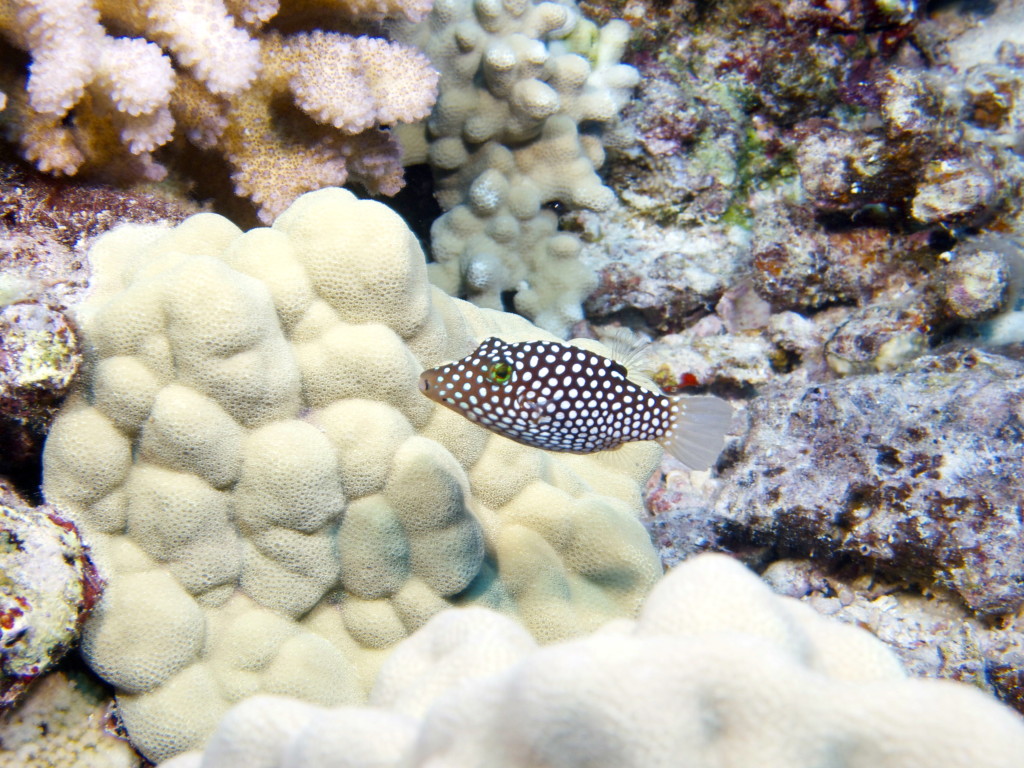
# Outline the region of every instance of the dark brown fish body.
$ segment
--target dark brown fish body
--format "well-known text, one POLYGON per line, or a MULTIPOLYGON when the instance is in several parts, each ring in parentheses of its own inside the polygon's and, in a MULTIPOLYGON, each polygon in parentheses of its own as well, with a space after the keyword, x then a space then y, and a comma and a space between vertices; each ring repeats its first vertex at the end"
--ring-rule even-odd
POLYGON ((628 379, 626 369, 614 360, 569 344, 546 341, 508 343, 493 337, 484 341, 473 353, 460 361, 423 372, 419 388, 431 398, 489 429, 521 443, 553 451, 587 453, 614 448, 627 441, 656 440, 693 469, 711 465, 722 447, 732 410, 726 402, 712 397, 679 398, 653 392, 628 379))

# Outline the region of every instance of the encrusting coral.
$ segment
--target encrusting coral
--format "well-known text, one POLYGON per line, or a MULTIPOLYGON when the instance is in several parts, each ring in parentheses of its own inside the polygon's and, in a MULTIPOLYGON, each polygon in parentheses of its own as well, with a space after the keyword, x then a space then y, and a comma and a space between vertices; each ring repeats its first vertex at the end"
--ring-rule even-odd
POLYGON ((327 706, 361 703, 387 650, 450 604, 484 605, 514 616, 541 642, 564 639, 636 610, 661 568, 640 522, 640 490, 661 452, 653 444, 632 444, 612 453, 556 456, 496 436, 422 396, 416 382, 421 370, 462 356, 488 335, 518 341, 545 336, 524 319, 477 308, 428 286, 424 256, 407 226, 387 207, 329 188, 302 196, 271 226, 243 233, 221 216, 200 213, 174 228, 128 225, 102 236, 93 248, 94 288, 77 315, 88 357, 85 376, 56 419, 44 452, 44 495, 79 525, 109 585, 85 629, 82 650, 92 668, 117 689, 120 714, 135 745, 153 761, 201 746, 229 706, 255 694, 280 694, 327 706))
POLYGON ((1024 723, 971 686, 954 683, 906 679, 897 659, 866 631, 824 619, 807 606, 774 594, 755 576, 725 556, 705 554, 677 567, 650 593, 638 621, 617 621, 591 636, 540 649, 514 621, 481 608, 448 609, 399 646, 382 668, 368 708, 325 709, 278 697, 253 698, 227 714, 205 753, 179 756, 164 768, 244 768, 414 766, 467 766, 627 768, 754 766, 770 768, 1011 768, 1024 750, 1024 723))
POLYGON ((0 88, 8 95, 7 124, 24 155, 44 171, 69 175, 92 171, 110 177, 160 179, 167 170, 156 150, 179 136, 200 149, 218 151, 228 163, 236 193, 256 202, 262 221, 269 222, 303 191, 356 181, 375 193, 393 194, 402 186, 401 149, 383 126, 423 119, 434 102, 438 75, 421 53, 407 46, 362 34, 365 25, 393 15, 416 21, 429 10, 429 3, 348 3, 284 0, 282 4, 252 0, 193 0, 189 2, 97 0, 0 0, 0 35, 32 56, 27 78, 16 66, 0 67, 0 88), (283 34, 266 27, 271 19, 277 29, 298 30, 283 34), (319 19, 326 23, 323 29, 308 26, 319 19), (111 28, 133 36, 113 36, 111 28))
POLYGON ((481 0, 439 0, 425 22, 403 36, 419 43, 441 73, 440 96, 427 123, 427 156, 436 176, 438 201, 447 212, 433 225, 431 280, 451 294, 464 296, 480 306, 502 309, 502 293, 513 292, 515 309, 554 333, 565 334, 582 316, 581 303, 597 284, 593 272, 577 259, 581 245, 574 235, 559 232, 554 203, 572 209, 605 210, 615 197, 595 173, 605 160, 601 130, 612 126, 639 77, 634 67, 619 64, 630 32, 623 21, 611 22, 600 29, 583 19, 573 3, 481 0))

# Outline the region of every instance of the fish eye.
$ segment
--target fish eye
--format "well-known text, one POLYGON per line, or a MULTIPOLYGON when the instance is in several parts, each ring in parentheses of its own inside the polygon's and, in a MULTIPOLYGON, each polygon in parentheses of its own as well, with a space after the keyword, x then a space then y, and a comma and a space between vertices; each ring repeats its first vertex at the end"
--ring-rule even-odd
POLYGON ((489 368, 487 375, 490 380, 498 384, 504 384, 508 383, 511 377, 513 370, 512 366, 508 363, 503 361, 499 361, 489 368))

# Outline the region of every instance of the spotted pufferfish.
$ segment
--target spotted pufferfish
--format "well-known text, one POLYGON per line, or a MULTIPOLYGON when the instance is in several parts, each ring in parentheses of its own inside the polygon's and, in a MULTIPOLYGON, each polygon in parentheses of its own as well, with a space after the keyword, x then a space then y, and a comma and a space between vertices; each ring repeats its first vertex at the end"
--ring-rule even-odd
POLYGON ((612 449, 626 442, 655 440, 690 469, 706 469, 713 464, 721 450, 733 413, 730 404, 714 396, 672 396, 656 393, 630 380, 624 364, 565 342, 541 341, 510 343, 492 336, 481 343, 473 353, 458 361, 422 372, 418 387, 428 397, 488 429, 520 443, 552 451, 586 453, 612 449))

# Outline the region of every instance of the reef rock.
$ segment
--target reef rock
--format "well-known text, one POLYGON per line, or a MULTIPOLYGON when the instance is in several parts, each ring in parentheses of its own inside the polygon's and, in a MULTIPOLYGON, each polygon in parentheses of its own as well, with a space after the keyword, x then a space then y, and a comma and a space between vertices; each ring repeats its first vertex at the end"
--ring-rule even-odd
POLYGON ((1017 470, 1024 455, 1024 364, 978 351, 967 350, 921 358, 899 372, 860 377, 762 396, 750 404, 751 430, 734 466, 728 470, 714 507, 720 546, 768 548, 771 557, 810 556, 861 561, 917 584, 937 582, 955 591, 973 611, 992 614, 1017 610, 1024 601, 1024 528, 1020 505, 1024 484, 1017 470))
POLYGON ((0 710, 14 703, 32 681, 60 658, 78 636, 81 622, 91 609, 99 594, 100 580, 74 525, 46 506, 34 508, 14 494, 4 481, 0 480, 0 710))
POLYGON ((119 736, 112 727, 112 702, 105 688, 84 673, 58 671, 40 679, 5 717, 0 728, 0 768, 138 768, 143 760, 124 738, 119 736))

